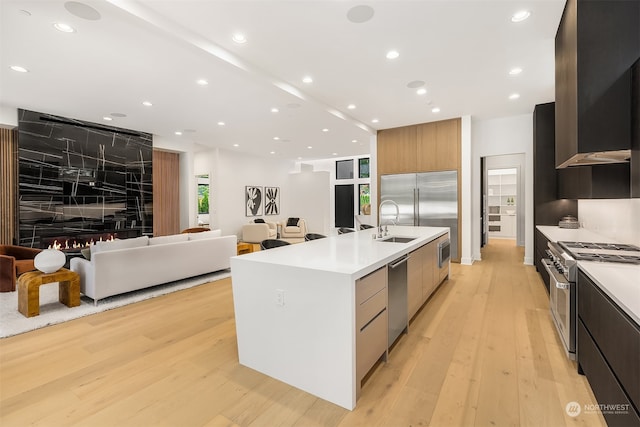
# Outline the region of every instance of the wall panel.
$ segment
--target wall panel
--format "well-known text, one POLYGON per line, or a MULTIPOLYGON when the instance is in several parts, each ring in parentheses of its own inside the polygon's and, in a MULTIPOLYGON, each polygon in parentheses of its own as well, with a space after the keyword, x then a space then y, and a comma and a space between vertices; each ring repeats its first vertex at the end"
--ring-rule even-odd
POLYGON ((9 129, 0 128, 0 230, 0 244, 13 244, 16 233, 16 212, 17 190, 17 131, 9 129))
POLYGON ((180 179, 179 154, 154 149, 153 154, 153 232, 154 236, 161 236, 165 235, 176 234, 180 232, 180 214, 179 183, 180 179))

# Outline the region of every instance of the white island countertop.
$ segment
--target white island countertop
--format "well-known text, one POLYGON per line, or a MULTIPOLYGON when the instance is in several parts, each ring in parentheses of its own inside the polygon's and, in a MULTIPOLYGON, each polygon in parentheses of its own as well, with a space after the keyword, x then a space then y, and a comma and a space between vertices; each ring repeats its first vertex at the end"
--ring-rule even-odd
POLYGON ((378 233, 378 229, 368 229, 306 242, 253 253, 240 256, 243 261, 261 262, 277 265, 324 271, 351 275, 355 278, 361 277, 369 273, 401 256, 414 250, 448 232, 448 227, 432 227, 388 226, 388 235, 381 239, 394 236, 403 237, 416 237, 413 241, 406 243, 383 242, 379 239, 371 238, 378 233))
MULTIPOLYGON (((630 317, 640 326, 640 265, 635 265, 620 263, 585 261, 578 261, 578 267, 582 271, 630 317)), ((562 229, 556 226, 536 226, 549 240, 556 242, 561 241, 590 242, 595 243, 623 243, 583 228, 575 229, 562 229)))
POLYGON ((389 226, 389 236, 416 237, 408 243, 383 242, 371 238, 378 230, 369 229, 232 257, 231 268, 239 363, 350 410, 355 407, 360 383, 356 377, 356 284, 357 280, 387 265, 398 258, 448 233, 449 228, 389 226))

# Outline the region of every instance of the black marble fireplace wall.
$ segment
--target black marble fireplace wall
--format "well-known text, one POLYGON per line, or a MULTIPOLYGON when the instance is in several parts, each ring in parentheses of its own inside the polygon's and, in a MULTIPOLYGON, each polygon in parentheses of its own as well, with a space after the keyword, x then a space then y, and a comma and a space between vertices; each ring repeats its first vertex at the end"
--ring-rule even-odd
POLYGON ((152 134, 143 133, 20 109, 19 114, 18 158, 19 166, 19 245, 42 248, 52 237, 65 237, 70 239, 97 234, 112 233, 122 238, 153 234, 152 167, 152 134))

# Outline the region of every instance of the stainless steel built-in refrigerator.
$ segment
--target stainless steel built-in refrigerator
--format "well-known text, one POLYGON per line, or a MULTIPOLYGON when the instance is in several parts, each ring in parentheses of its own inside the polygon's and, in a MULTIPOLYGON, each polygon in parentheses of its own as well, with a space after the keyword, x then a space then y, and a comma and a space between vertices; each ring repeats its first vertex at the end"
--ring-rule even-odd
MULTIPOLYGON (((399 208, 398 225, 450 227, 451 259, 458 259, 458 210, 457 171, 441 171, 435 172, 388 175, 381 176, 381 202, 385 200, 392 200, 398 204, 399 208)), ((390 204, 385 204, 380 213, 382 222, 395 217, 395 207, 390 204)))

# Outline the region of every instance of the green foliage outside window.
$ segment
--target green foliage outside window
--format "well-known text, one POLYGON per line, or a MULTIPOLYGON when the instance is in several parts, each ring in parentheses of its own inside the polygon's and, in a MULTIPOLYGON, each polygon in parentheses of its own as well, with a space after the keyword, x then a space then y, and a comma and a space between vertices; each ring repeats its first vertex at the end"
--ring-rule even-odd
POLYGON ((198 214, 209 214, 209 184, 198 184, 198 214))

